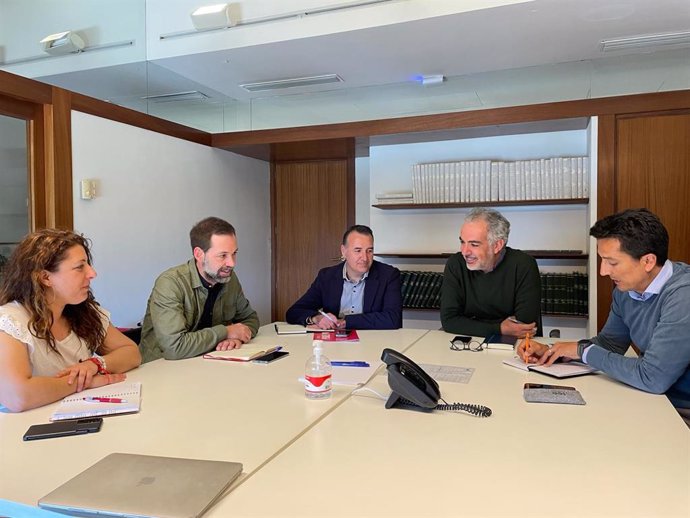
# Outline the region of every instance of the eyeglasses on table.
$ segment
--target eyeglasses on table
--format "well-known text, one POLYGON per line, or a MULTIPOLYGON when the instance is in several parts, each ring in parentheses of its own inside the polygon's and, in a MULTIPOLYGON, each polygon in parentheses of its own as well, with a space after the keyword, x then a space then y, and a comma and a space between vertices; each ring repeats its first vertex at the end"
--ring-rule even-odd
POLYGON ((462 351, 479 352, 484 350, 484 343, 477 340, 456 339, 450 340, 450 349, 454 351, 462 351))

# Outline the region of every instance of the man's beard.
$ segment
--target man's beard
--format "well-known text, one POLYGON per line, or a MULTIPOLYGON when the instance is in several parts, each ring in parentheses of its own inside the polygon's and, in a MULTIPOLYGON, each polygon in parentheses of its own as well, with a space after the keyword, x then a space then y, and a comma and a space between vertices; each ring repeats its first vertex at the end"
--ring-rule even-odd
POLYGON ((226 268, 222 268, 214 272, 210 270, 205 260, 203 265, 204 269, 204 272, 207 278, 211 280, 215 283, 219 283, 224 284, 229 282, 232 278, 233 268, 228 269, 230 270, 229 274, 225 275, 221 273, 226 268))

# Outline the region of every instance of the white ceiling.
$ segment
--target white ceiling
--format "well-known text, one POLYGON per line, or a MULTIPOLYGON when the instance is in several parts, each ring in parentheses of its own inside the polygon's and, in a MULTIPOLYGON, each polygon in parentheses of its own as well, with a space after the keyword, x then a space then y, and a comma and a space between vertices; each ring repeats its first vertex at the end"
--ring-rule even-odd
POLYGON ((237 86, 242 83, 333 73, 340 75, 345 81, 334 88, 347 88, 405 82, 420 74, 441 74, 453 76, 547 64, 594 59, 605 56, 599 49, 601 39, 624 36, 690 30, 690 0, 635 0, 603 2, 599 0, 536 0, 536 1, 367 29, 214 52, 163 59, 153 62, 182 76, 236 99, 264 97, 265 93, 250 94, 237 86))
MULTIPOLYGON (((517 4, 319 36, 184 55, 149 61, 148 65, 136 63, 43 77, 46 81, 91 95, 134 107, 133 100, 147 95, 199 90, 217 100, 235 99, 243 101, 253 98, 325 90, 349 89, 362 86, 404 83, 421 74, 443 74, 448 77, 548 64, 572 62, 637 53, 641 51, 600 52, 600 40, 608 38, 690 30, 690 0, 536 0, 517 4), (326 74, 335 72, 345 80, 342 84, 252 94, 238 87, 242 83, 326 74)), ((179 40, 189 40, 190 49, 199 46, 194 40, 203 36, 191 35, 179 40)), ((686 48, 690 64, 690 46, 686 48)))

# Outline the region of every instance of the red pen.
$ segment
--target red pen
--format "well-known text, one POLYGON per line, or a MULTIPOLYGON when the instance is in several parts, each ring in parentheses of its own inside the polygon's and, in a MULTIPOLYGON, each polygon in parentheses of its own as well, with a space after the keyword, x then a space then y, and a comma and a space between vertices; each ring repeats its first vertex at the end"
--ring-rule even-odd
POLYGON ((103 397, 86 397, 85 396, 84 401, 90 402, 111 403, 125 403, 128 401, 127 400, 119 398, 103 397))

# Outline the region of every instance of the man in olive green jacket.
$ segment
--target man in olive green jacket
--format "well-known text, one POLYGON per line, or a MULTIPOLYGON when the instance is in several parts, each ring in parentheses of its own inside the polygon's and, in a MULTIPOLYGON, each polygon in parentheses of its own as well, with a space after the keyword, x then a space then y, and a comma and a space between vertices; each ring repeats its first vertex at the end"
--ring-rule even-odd
POLYGON ((213 350, 224 350, 238 348, 255 336, 259 326, 258 316, 245 297, 239 281, 233 271, 236 262, 237 244, 235 229, 222 219, 210 217, 198 222, 189 233, 194 257, 188 262, 165 271, 157 279, 148 302, 146 314, 144 319, 140 346, 144 363, 161 357, 172 360, 197 356, 213 350))

